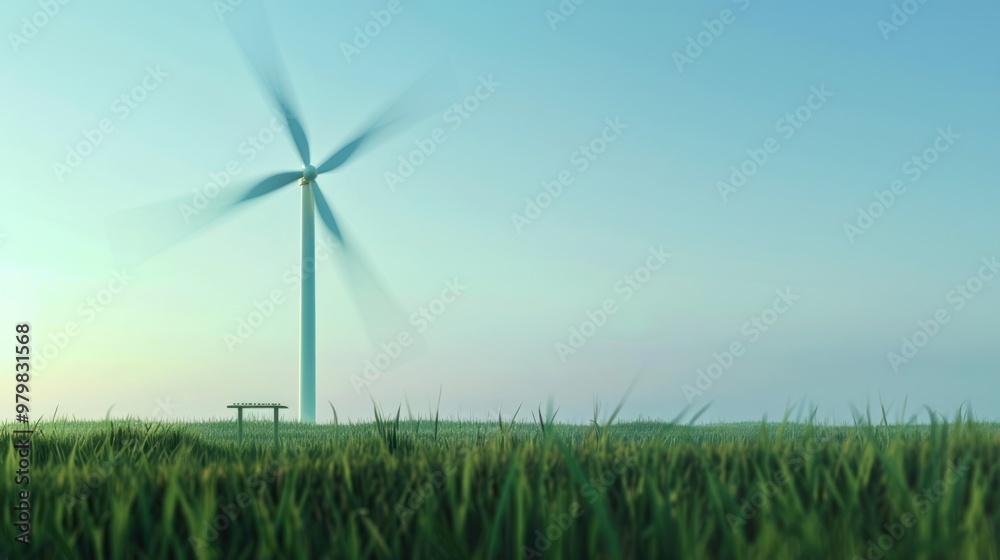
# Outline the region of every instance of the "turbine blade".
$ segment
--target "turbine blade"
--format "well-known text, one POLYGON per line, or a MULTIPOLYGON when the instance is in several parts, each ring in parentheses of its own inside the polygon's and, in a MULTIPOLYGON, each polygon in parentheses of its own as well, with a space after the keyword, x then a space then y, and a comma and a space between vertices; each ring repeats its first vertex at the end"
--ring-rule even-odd
POLYGON ((105 226, 113 255, 119 264, 127 266, 137 265, 200 230, 224 215, 239 204, 276 190, 301 176, 301 172, 287 172, 268 177, 240 194, 234 195, 223 195, 210 199, 202 195, 188 195, 113 214, 105 218, 105 226))
POLYGON ((372 347, 379 353, 385 345, 394 344, 400 346, 400 352, 384 370, 392 369, 414 360, 426 352, 426 342, 416 329, 409 324, 408 317, 378 279, 364 257, 352 244, 345 242, 340 227, 330 206, 315 182, 314 194, 317 212, 326 227, 341 244, 342 251, 338 252, 340 268, 344 273, 351 294, 357 307, 372 347), (401 341, 401 337, 412 342, 405 346, 401 341))
POLYGON ((429 71, 377 117, 364 127, 361 132, 316 167, 319 174, 335 170, 344 164, 362 148, 369 149, 377 145, 376 140, 383 140, 412 122, 422 119, 433 112, 444 108, 454 98, 455 86, 454 74, 447 65, 438 65, 429 71))
POLYGON ((332 210, 319 187, 318 182, 313 182, 314 190, 314 197, 317 211, 326 227, 331 232, 341 245, 346 246, 343 237, 332 210))
POLYGON ((308 140, 297 112, 294 93, 287 76, 287 70, 276 45, 266 12, 260 0, 244 0, 241 6, 225 17, 228 28, 251 66, 255 71, 268 98, 273 101, 287 123, 290 135, 304 165, 309 165, 311 156, 308 140))
POLYGON ((297 172, 294 171, 290 172, 280 173, 267 178, 246 191, 241 197, 231 204, 233 205, 247 201, 256 198, 274 191, 291 183, 302 177, 302 172, 297 172))

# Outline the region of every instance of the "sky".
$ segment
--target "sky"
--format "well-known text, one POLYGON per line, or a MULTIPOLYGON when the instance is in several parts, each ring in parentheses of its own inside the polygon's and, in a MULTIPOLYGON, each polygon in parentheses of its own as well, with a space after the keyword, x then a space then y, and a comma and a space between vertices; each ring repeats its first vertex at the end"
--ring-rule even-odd
MULTIPOLYGON (((996 385, 1000 298, 997 173, 1000 78, 996 2, 727 0, 688 2, 369 0, 357 2, 265 2, 315 160, 333 151, 426 70, 444 64, 455 78, 444 106, 319 181, 349 235, 407 316, 403 331, 420 341, 394 360, 365 336, 363 317, 334 258, 318 263, 318 421, 368 418, 375 401, 388 410, 407 402, 416 416, 438 406, 445 416, 487 418, 555 403, 562 421, 586 422, 598 400, 605 416, 637 378, 622 418, 668 418, 709 405, 700 422, 759 420, 814 407, 819 421, 849 422, 852 408, 885 403, 892 417, 917 413, 924 405, 950 415, 967 403, 980 416, 997 418, 996 385)), ((158 3, 19 0, 2 4, 0 171, 0 329, 29 322, 33 335, 32 413, 86 418, 125 415, 173 420, 229 416, 226 404, 239 401, 283 402, 296 418, 298 393, 300 187, 294 185, 251 203, 152 259, 123 269, 110 249, 107 216, 172 197, 229 196, 276 172, 300 169, 299 157, 225 23, 253 6, 198 0, 158 3)))

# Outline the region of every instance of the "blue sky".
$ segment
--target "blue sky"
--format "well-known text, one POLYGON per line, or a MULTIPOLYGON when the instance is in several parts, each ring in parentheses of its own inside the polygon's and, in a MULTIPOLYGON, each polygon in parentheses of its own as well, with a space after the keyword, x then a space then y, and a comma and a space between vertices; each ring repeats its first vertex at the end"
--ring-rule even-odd
MULTIPOLYGON (((812 402, 823 419, 847 420, 850 405, 879 400, 952 412, 967 399, 982 415, 997 416, 998 405, 976 397, 995 388, 1000 280, 981 262, 1000 252, 995 165, 999 124, 996 3, 727 1, 670 3, 585 1, 559 20, 560 2, 463 3, 401 0, 389 22, 361 49, 355 35, 391 2, 331 3, 296 0, 266 3, 316 158, 329 153, 426 69, 447 60, 456 75, 454 102, 465 103, 484 80, 496 84, 460 122, 440 111, 322 180, 321 186, 387 286, 408 312, 437 308, 433 323, 411 322, 428 344, 418 357, 370 380, 363 388, 388 407, 408 398, 418 412, 443 389, 443 413, 481 416, 554 399, 567 419, 586 419, 595 396, 612 407, 637 371, 644 371, 624 415, 672 417, 685 406, 712 404, 705 421, 779 417, 789 402, 812 402), (405 181, 390 188, 385 176, 440 128, 445 137, 405 181), (570 354, 562 346, 609 301, 614 311, 570 354), (716 378, 698 377, 735 345, 745 350, 716 378), (933 335, 908 359, 903 338, 912 342, 921 322, 933 335), (516 226, 531 201, 551 201, 528 225, 516 226), (449 304, 435 301, 455 281, 467 288, 449 304), (570 180, 553 200, 542 187, 561 176, 570 180), (744 185, 729 189, 734 167, 753 171, 744 185), (946 324, 926 326, 943 309, 946 324), (661 247, 669 259, 649 261, 661 247), (858 208, 880 214, 867 222, 858 208)), ((36 333, 36 355, 53 346, 33 382, 39 410, 100 417, 114 404, 114 413, 178 418, 225 415, 224 404, 242 400, 296 402, 298 313, 293 271, 298 259, 298 193, 294 186, 256 202, 226 221, 121 275, 108 248, 103 219, 111 213, 197 191, 235 163, 231 189, 300 165, 290 140, 269 131, 274 116, 212 2, 185 0, 165 5, 70 0, 65 4, 17 0, 0 8, 5 41, 0 109, 3 118, 0 309, 9 322, 30 320, 36 333), (275 291, 280 302, 241 345, 226 339, 275 291), (70 173, 55 166, 103 123, 110 129, 70 173), (23 18, 44 22, 34 34, 23 18)), ((343 417, 370 415, 370 399, 352 383, 374 356, 337 268, 319 268, 319 419, 327 419, 331 400, 343 417)))

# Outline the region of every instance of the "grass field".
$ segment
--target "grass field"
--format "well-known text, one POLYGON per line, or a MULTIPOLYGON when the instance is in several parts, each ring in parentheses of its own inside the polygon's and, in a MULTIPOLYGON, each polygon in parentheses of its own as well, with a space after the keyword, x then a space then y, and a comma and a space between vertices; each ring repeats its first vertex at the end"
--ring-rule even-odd
POLYGON ((576 426, 534 421, 496 422, 401 420, 396 416, 367 424, 281 425, 281 445, 276 450, 269 421, 250 422, 245 443, 238 444, 234 420, 189 424, 154 424, 134 421, 40 422, 32 442, 31 501, 34 542, 28 548, 14 542, 13 474, 17 467, 9 424, 0 428, 4 437, 0 558, 290 558, 652 558, 809 558, 1000 559, 997 536, 1000 523, 1000 426, 961 417, 926 424, 825 426, 789 422, 693 426, 651 422, 624 422, 576 426))

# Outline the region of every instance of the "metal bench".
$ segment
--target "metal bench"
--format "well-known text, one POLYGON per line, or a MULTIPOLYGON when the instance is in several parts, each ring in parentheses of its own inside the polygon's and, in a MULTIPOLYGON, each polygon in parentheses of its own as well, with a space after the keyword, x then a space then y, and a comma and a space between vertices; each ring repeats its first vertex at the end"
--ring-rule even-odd
POLYGON ((264 409, 269 408, 273 409, 274 421, 274 435, 276 448, 278 444, 278 430, 279 410, 289 408, 279 403, 235 403, 226 407, 238 409, 238 431, 239 441, 242 442, 243 436, 243 410, 247 408, 252 409, 264 409))

